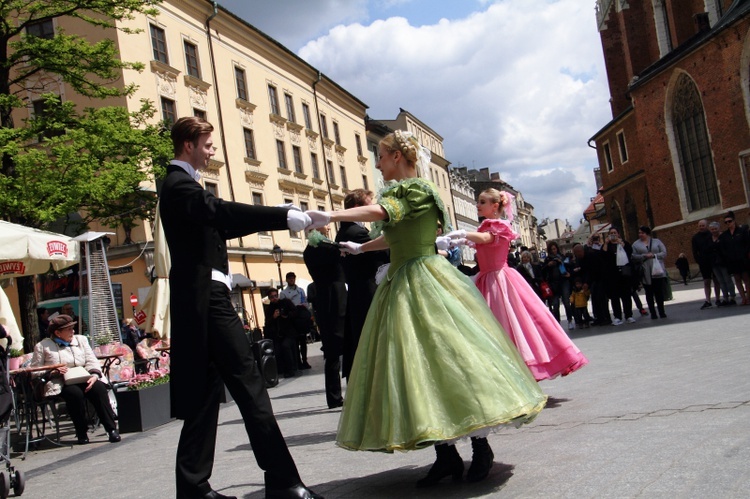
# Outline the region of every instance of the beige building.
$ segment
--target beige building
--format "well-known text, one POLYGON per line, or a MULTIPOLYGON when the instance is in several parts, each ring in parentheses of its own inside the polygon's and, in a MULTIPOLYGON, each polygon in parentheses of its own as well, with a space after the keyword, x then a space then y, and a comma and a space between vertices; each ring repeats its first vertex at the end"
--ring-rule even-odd
MULTIPOLYGON (((339 209, 348 190, 374 186, 372 157, 366 150, 365 118, 367 106, 292 52, 230 12, 205 0, 164 0, 157 17, 137 16, 122 26, 142 31, 138 34, 96 30, 72 19, 50 20, 47 28, 85 34, 89 38, 110 37, 116 41, 122 60, 144 62, 145 71, 124 70, 120 84, 138 86, 134 96, 100 103, 81 99, 52 76, 41 76, 38 87, 84 106, 114 104, 136 109, 144 98, 155 103, 163 119, 173 121, 185 115, 201 116, 215 125, 214 140, 219 150, 202 179, 205 188, 224 199, 259 205, 293 203, 303 209, 339 209)), ((295 271, 300 280, 310 279, 301 257, 306 243, 304 234, 286 231, 255 234, 229 242, 230 272, 249 276, 261 291, 279 284, 278 269, 270 253, 275 244, 284 250, 281 272, 295 271)), ((153 261, 152 227, 145 221, 128 235, 133 244, 124 244, 128 238, 121 228, 111 238, 109 267, 118 269, 111 279, 125 296, 125 317, 133 316, 126 298, 132 293, 143 299, 149 287, 149 275, 153 261)), ((237 307, 244 309, 252 325, 264 325, 260 294, 247 289, 235 298, 237 307)), ((32 104, 36 95, 28 91, 32 104)))
POLYGON ((456 218, 449 178, 449 168, 450 162, 446 160, 443 145, 443 138, 405 109, 401 109, 395 120, 377 120, 383 125, 391 130, 406 130, 412 132, 421 144, 432 152, 429 170, 431 176, 430 180, 436 185, 441 198, 449 212, 451 222, 454 227, 456 226, 456 218))

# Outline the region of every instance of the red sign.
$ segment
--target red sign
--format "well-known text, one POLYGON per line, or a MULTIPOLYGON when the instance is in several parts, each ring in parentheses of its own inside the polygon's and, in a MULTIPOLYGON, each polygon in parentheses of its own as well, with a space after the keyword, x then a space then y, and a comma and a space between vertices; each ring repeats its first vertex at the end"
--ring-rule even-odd
POLYGON ((130 302, 133 308, 138 306, 138 298, 133 294, 131 294, 130 298, 130 302))
POLYGON ((67 258, 68 252, 68 246, 65 242, 59 241, 48 241, 47 246, 48 256, 62 256, 67 258))
POLYGON ((0 274, 25 274, 25 264, 21 261, 9 261, 0 263, 0 274))
POLYGON ((147 314, 141 310, 134 314, 134 318, 137 324, 139 325, 144 324, 147 318, 147 314))

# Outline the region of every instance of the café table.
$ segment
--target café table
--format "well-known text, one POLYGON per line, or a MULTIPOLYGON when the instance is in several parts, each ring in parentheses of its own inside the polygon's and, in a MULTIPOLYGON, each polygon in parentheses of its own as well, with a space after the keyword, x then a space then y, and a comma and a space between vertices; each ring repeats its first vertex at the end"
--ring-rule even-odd
POLYGON ((48 378, 51 373, 66 365, 62 363, 56 364, 32 367, 26 367, 9 371, 18 426, 17 430, 19 435, 25 430, 25 449, 21 460, 25 460, 30 445, 46 440, 59 447, 63 446, 59 441, 59 422, 56 416, 54 422, 57 441, 50 439, 46 434, 46 424, 48 420, 45 400, 39 400, 35 397, 32 382, 37 373, 44 373, 40 376, 48 378))

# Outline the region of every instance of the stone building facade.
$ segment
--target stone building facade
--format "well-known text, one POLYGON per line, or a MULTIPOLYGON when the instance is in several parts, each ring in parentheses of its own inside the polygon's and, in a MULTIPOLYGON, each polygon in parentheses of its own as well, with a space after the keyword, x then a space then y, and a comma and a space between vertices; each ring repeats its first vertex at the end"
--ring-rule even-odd
POLYGON ((664 242, 670 254, 690 253, 690 240, 700 219, 719 220, 729 210, 733 210, 741 223, 747 223, 750 196, 748 170, 750 154, 750 0, 598 0, 597 18, 608 76, 613 119, 589 140, 596 145, 601 173, 603 204, 608 222, 623 228, 626 240, 636 240, 638 225, 649 225, 664 242))

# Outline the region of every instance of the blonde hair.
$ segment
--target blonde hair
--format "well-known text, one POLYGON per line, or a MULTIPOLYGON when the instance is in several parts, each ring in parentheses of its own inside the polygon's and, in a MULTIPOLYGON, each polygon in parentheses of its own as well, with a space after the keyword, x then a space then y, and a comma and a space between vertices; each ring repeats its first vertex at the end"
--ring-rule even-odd
POLYGON ((508 204, 509 200, 504 191, 500 191, 494 188, 488 188, 481 192, 480 195, 484 195, 488 197, 493 203, 498 203, 501 208, 508 204))
POLYGON ((379 143, 389 152, 393 152, 398 151, 402 153, 409 166, 415 167, 418 159, 418 149, 419 145, 416 139, 410 141, 410 137, 406 137, 398 130, 387 135, 379 143))

